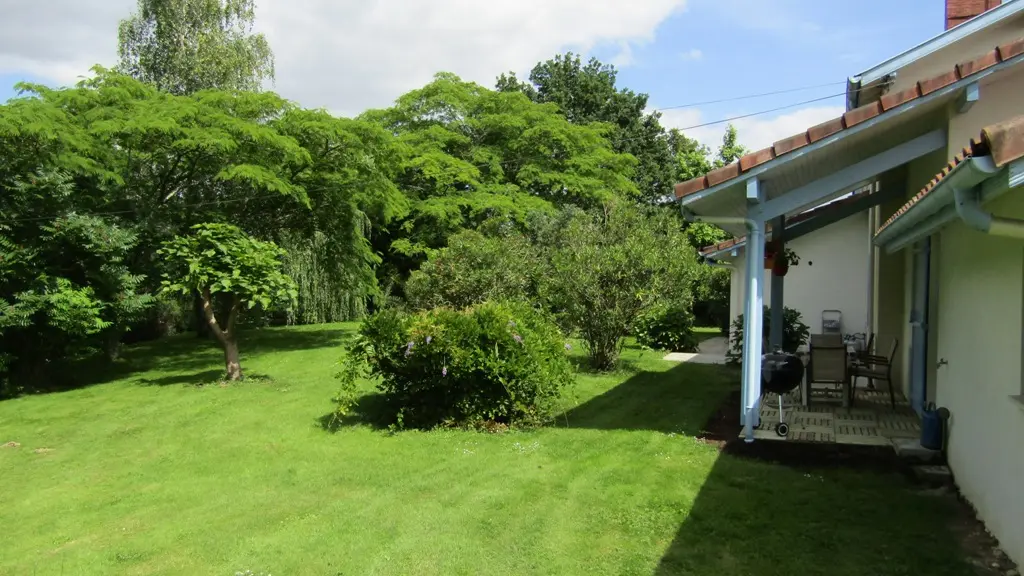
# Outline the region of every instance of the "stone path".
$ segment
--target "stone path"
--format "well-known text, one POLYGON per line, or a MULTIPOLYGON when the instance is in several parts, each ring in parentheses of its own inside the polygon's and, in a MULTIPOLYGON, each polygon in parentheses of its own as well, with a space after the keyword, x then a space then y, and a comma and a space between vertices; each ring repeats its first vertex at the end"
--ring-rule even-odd
POLYGON ((728 340, 724 337, 715 337, 704 341, 700 345, 697 353, 671 353, 665 356, 664 360, 670 361, 696 363, 699 364, 725 364, 726 360, 726 353, 728 349, 728 340))

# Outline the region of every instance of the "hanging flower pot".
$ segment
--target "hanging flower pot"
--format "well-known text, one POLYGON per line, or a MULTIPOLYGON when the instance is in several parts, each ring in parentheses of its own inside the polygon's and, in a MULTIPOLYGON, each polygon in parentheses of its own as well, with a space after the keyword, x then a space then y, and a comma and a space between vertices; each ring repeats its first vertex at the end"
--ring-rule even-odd
POLYGON ((799 256, 794 252, 786 247, 781 254, 776 255, 773 259, 772 271, 773 275, 782 277, 786 276, 789 270, 790 266, 798 265, 800 260, 799 256))
POLYGON ((788 261, 784 258, 780 258, 774 260, 772 267, 772 273, 776 276, 783 277, 787 274, 789 269, 789 265, 788 261))

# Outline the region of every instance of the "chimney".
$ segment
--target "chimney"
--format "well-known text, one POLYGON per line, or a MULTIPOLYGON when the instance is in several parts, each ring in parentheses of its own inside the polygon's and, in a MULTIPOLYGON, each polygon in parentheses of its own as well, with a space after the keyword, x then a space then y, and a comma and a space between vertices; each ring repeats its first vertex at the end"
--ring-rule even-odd
POLYGON ((946 23, 945 27, 947 30, 956 26, 1000 5, 1002 0, 946 0, 945 9, 945 17, 946 23))

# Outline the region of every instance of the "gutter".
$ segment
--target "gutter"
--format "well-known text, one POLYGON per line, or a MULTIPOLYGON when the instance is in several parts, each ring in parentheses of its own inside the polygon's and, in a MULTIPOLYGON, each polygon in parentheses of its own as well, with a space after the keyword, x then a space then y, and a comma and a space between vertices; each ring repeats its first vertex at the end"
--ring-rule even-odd
POLYGON ((955 167, 926 195, 911 208, 918 213, 927 215, 917 218, 904 216, 897 219, 875 237, 875 244, 885 246, 887 253, 894 253, 931 235, 957 217, 956 212, 947 208, 954 203, 955 190, 970 190, 999 171, 989 156, 968 158, 955 167))
MULTIPOLYGON (((962 221, 969 227, 986 234, 1017 239, 1024 239, 1024 220, 996 216, 981 207, 978 189, 954 188, 953 194, 957 213, 962 221)), ((997 170, 990 156, 975 159, 979 161, 985 160, 990 166, 993 173, 997 170)))
POLYGON ((848 111, 861 105, 859 95, 861 90, 921 59, 952 45, 978 32, 1001 23, 1021 13, 1024 8, 1024 0, 1009 0, 961 24, 939 34, 848 79, 847 96, 848 111))
POLYGON ((899 218, 875 237, 874 244, 886 247, 887 253, 893 253, 933 234, 954 220, 959 219, 970 228, 989 235, 1019 239, 1024 239, 1024 220, 997 216, 981 207, 981 203, 1000 193, 1024 184, 1024 168, 1020 160, 998 167, 991 156, 979 156, 967 159, 955 167, 923 198, 912 209, 923 216, 899 218), (1008 180, 989 180, 1007 169, 1008 180))

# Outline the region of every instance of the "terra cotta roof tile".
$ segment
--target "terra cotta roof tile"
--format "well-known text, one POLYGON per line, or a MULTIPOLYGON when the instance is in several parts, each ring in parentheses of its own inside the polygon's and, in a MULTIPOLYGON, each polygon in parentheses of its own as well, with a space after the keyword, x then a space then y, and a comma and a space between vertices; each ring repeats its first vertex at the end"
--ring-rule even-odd
POLYGON ((958 65, 931 78, 923 79, 907 90, 884 95, 880 100, 849 111, 842 116, 814 126, 804 132, 775 142, 772 147, 749 154, 738 161, 699 177, 675 185, 675 196, 680 199, 738 177, 744 172, 807 145, 854 126, 871 118, 883 115, 894 109, 958 81, 968 78, 996 64, 1024 54, 1024 37, 1001 45, 986 53, 958 65))

